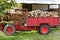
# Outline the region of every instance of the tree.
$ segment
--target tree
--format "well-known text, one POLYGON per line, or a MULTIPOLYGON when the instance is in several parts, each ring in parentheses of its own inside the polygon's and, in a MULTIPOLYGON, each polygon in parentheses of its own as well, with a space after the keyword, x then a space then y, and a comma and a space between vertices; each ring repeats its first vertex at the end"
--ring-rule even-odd
POLYGON ((3 14, 7 12, 6 9, 9 9, 15 6, 16 6, 15 1, 16 0, 0 0, 0 13, 2 13, 3 14))

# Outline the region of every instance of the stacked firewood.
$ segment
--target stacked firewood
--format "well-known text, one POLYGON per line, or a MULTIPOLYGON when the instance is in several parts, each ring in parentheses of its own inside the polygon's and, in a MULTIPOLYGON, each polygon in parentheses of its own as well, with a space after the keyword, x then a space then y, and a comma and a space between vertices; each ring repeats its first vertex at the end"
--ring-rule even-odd
POLYGON ((21 23, 25 23, 26 19, 25 16, 25 12, 19 11, 17 11, 14 13, 2 14, 0 16, 0 21, 10 21, 19 22, 18 25, 21 25, 21 23))
MULTIPOLYGON (((0 14, 0 20, 4 20, 2 21, 6 20, 10 19, 9 20, 9 21, 13 21, 16 22, 16 21, 20 23, 17 25, 21 25, 21 22, 25 22, 26 21, 26 17, 25 12, 18 11, 15 13, 9 13, 8 15, 4 15, 2 17, 0 14), (8 19, 7 19, 7 18, 8 18, 8 19)), ((51 17, 49 16, 54 17, 58 17, 58 12, 54 11, 51 12, 50 10, 50 12, 46 11, 34 10, 28 13, 29 18, 30 17, 51 17)))
POLYGON ((12 13, 8 15, 8 19, 11 21, 18 22, 20 23, 17 25, 21 25, 21 22, 25 22, 25 18, 26 19, 24 15, 22 14, 16 13, 12 13))
POLYGON ((3 21, 7 21, 7 15, 5 14, 0 14, 0 22, 3 21))
POLYGON ((34 10, 28 13, 30 14, 27 16, 32 17, 51 17, 49 16, 54 17, 58 17, 58 12, 52 11, 53 12, 43 11, 38 10, 34 10))

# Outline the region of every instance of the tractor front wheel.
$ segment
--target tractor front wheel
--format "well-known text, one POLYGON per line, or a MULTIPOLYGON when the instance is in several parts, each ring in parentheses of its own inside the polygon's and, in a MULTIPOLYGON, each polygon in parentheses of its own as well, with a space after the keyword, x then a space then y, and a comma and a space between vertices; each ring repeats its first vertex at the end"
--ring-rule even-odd
POLYGON ((4 33, 8 35, 11 35, 15 33, 15 31, 16 31, 14 26, 12 25, 6 25, 4 28, 4 33))

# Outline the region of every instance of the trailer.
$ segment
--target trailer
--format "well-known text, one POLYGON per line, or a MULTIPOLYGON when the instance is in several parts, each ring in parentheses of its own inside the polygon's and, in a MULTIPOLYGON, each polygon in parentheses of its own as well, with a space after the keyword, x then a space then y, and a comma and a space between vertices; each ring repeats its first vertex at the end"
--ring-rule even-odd
POLYGON ((28 15, 29 14, 27 10, 21 10, 24 11, 24 13, 26 18, 26 21, 21 23, 22 25, 18 25, 19 24, 19 21, 17 21, 12 24, 10 24, 10 22, 1 22, 1 24, 0 24, 0 30, 3 31, 5 34, 10 35, 14 34, 16 31, 38 30, 39 33, 45 35, 45 34, 48 34, 50 32, 50 28, 56 26, 58 27, 59 26, 59 17, 52 17, 50 16, 50 17, 28 17, 28 15), (8 25, 7 23, 9 23, 8 25), (5 23, 5 24, 4 23, 5 23), (3 24, 4 24, 4 25, 3 24))

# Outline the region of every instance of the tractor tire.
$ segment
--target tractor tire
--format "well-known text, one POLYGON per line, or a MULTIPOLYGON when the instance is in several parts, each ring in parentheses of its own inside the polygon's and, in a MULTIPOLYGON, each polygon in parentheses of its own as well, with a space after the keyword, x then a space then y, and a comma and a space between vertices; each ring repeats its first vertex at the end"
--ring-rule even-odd
POLYGON ((49 33, 50 31, 50 27, 47 25, 41 25, 39 28, 39 33, 45 35, 49 33))
POLYGON ((4 33, 7 35, 11 35, 15 33, 16 31, 15 27, 12 25, 6 25, 4 28, 4 33))

